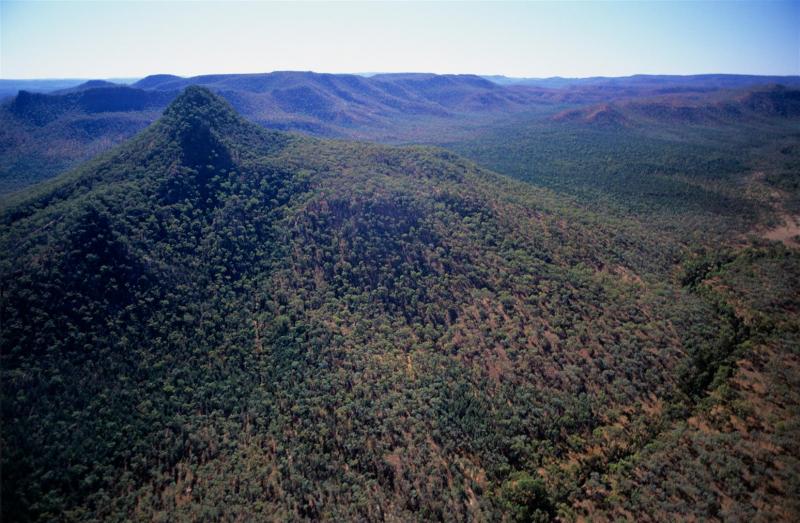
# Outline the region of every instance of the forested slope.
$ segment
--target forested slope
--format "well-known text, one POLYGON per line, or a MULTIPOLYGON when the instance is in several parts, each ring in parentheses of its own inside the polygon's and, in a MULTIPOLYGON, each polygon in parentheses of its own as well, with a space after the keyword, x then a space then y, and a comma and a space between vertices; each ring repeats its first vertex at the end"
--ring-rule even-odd
POLYGON ((737 323, 727 310, 672 275, 684 252, 633 223, 578 210, 550 192, 498 177, 446 151, 324 141, 267 131, 242 121, 223 100, 193 86, 172 103, 161 119, 131 141, 63 177, 18 196, 2 210, 3 517, 8 520, 265 518, 270 519, 547 519, 574 515, 586 481, 604 464, 631 454, 674 422, 687 418, 725 360, 737 323), (586 463, 584 455, 607 457, 586 463))
POLYGON ((799 497, 800 489, 800 448, 797 435, 800 428, 800 284, 800 254, 779 244, 761 244, 736 252, 723 252, 699 260, 691 277, 694 290, 730 311, 736 326, 726 355, 722 355, 718 372, 709 388, 710 394, 702 399, 688 419, 676 423, 640 451, 614 464, 595 476, 584 487, 586 501, 580 503, 582 514, 593 519, 637 518, 656 521, 698 519, 765 521, 794 521, 800 513, 799 497))

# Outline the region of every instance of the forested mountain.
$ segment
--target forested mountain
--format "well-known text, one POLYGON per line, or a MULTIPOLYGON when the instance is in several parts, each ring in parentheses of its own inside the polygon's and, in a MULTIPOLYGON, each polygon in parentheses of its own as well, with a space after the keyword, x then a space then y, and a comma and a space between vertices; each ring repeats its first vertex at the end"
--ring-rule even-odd
MULTIPOLYGON (((89 81, 82 82, 77 85, 52 91, 52 94, 64 94, 85 91, 98 88, 121 87, 122 85, 117 83, 105 80, 87 80, 89 81)), ((25 89, 20 89, 21 91, 25 89)))
POLYGON ((604 128, 611 136, 619 127, 659 127, 680 125, 731 126, 797 117, 797 77, 694 76, 690 77, 636 77, 569 82, 552 86, 502 85, 474 75, 382 74, 371 76, 286 71, 263 74, 208 75, 186 78, 169 75, 151 75, 128 87, 103 81, 91 81, 53 93, 39 94, 23 91, 0 107, 0 196, 54 176, 133 136, 158 117, 169 102, 187 85, 203 85, 225 98, 246 118, 267 128, 297 131, 323 137, 351 138, 389 143, 451 143, 478 140, 511 125, 551 126, 567 124, 604 128), (779 80, 789 87, 764 87, 779 80))
POLYGON ((396 74, 381 74, 368 77, 356 75, 284 71, 270 73, 239 75, 209 75, 185 78, 168 75, 149 76, 134 84, 135 87, 159 90, 179 90, 191 85, 200 85, 221 93, 236 91, 265 95, 254 103, 265 106, 271 103, 287 108, 289 112, 303 112, 295 110, 306 108, 293 105, 295 98, 310 105, 309 94, 314 94, 318 105, 342 111, 353 111, 354 116, 362 107, 372 112, 442 114, 446 112, 477 108, 490 109, 494 107, 491 102, 504 106, 513 102, 522 103, 528 101, 523 94, 535 92, 531 90, 507 89, 474 75, 396 74))
POLYGON ((285 520, 539 520, 630 516, 639 520, 693 517, 729 519, 772 503, 778 516, 798 516, 794 428, 797 400, 790 394, 773 410, 747 413, 737 403, 757 372, 761 384, 795 380, 799 254, 784 247, 757 245, 725 257, 691 249, 634 221, 586 211, 551 191, 501 177, 442 149, 328 141, 270 131, 244 121, 226 102, 202 87, 187 87, 157 121, 133 139, 65 175, 10 198, 0 213, 2 256, 2 508, 4 521, 276 519, 285 520), (683 491, 657 479, 678 472, 689 477, 721 453, 731 456, 712 490, 683 491), (760 355, 770 353, 778 367, 765 367, 760 355), (748 466, 745 484, 731 467, 748 466))

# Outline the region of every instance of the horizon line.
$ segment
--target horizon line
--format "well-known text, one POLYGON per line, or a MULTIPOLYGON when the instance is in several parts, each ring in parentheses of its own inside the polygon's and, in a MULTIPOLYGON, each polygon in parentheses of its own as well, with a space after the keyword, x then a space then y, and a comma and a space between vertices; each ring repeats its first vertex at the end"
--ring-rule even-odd
POLYGON ((495 77, 516 80, 549 80, 554 79, 577 80, 606 78, 610 79, 640 77, 688 77, 711 76, 738 76, 800 78, 800 73, 794 74, 774 74, 718 72, 692 73, 679 74, 673 73, 635 73, 623 75, 604 75, 572 76, 553 75, 549 76, 516 76, 499 73, 475 73, 471 72, 451 73, 439 73, 427 71, 412 71, 342 72, 328 72, 309 70, 280 69, 271 71, 251 72, 243 72, 205 73, 185 75, 170 73, 151 73, 143 75, 121 76, 85 76, 21 77, 7 78, 0 75, 0 81, 47 81, 88 80, 138 80, 153 76, 166 75, 187 79, 205 76, 228 76, 263 75, 279 73, 306 73, 334 75, 346 75, 366 77, 381 75, 423 74, 441 76, 475 76, 485 78, 495 77))

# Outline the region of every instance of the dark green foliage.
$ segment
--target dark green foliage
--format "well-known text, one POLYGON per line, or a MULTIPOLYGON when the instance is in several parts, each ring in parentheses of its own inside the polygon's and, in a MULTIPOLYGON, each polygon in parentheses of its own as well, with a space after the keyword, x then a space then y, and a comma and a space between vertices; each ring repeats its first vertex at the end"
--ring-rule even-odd
POLYGON ((738 347, 748 338, 749 330, 734 313, 730 306, 716 304, 716 313, 719 323, 718 330, 713 337, 705 339, 692 339, 686 345, 689 350, 689 358, 678 372, 681 380, 681 386, 686 394, 697 399, 705 395, 712 382, 720 383, 727 378, 734 364, 734 358, 738 347))
POLYGON ((716 272, 724 265, 732 260, 733 256, 732 254, 723 250, 717 250, 710 252, 706 252, 686 261, 682 265, 683 274, 681 277, 681 283, 685 286, 695 288, 705 280, 716 272))
POLYGON ((513 474, 504 484, 502 491, 503 499, 507 505, 509 520, 520 522, 542 522, 551 521, 555 513, 554 507, 548 496, 542 480, 532 478, 529 474, 522 472, 513 474))
MULTIPOLYGON (((740 341, 722 302, 710 300, 700 289, 716 269, 748 268, 737 258, 696 265, 683 287, 674 269, 686 257, 680 244, 633 221, 583 210, 551 192, 495 175, 447 151, 421 147, 401 148, 319 140, 267 131, 242 121, 227 104, 205 89, 192 87, 175 100, 158 122, 124 145, 73 172, 16 197, 0 212, 2 265, 2 507, 4 520, 383 520, 547 520, 563 514, 616 463, 636 453, 695 406, 682 388, 679 370, 690 367, 691 394, 700 399, 712 374, 730 361, 729 340, 740 341)), ((766 255, 753 261, 779 273, 783 261, 766 255)))

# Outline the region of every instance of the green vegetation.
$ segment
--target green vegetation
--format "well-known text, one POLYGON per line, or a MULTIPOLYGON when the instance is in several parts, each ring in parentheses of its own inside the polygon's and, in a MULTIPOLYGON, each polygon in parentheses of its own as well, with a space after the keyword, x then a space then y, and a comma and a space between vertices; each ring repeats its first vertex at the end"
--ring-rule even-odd
MULTIPOLYGON (((11 198, 0 212, 3 520, 15 521, 86 520, 485 520, 540 521, 598 516, 666 519, 687 516, 671 495, 660 498, 656 472, 661 450, 680 457, 685 440, 678 434, 717 402, 740 409, 729 393, 743 357, 757 344, 797 356, 797 254, 770 244, 716 254, 618 213, 576 206, 574 197, 499 176, 446 150, 424 147, 394 147, 322 140, 269 131, 243 121, 224 101, 202 88, 190 87, 171 104, 161 119, 128 142, 72 172, 11 198)), ((794 395, 773 432, 787 484, 763 497, 773 501, 796 493, 794 395)), ((692 514, 704 518, 750 513, 730 470, 721 489, 704 493, 692 514), (736 487, 740 511, 721 507, 736 487)), ((725 216, 739 205, 716 194, 692 201, 674 215, 701 218, 709 201, 725 216)), ((722 170, 721 178, 738 175, 741 164, 718 156, 699 169, 722 170)), ((737 439, 725 434, 722 451, 744 456, 737 439)), ((643 158, 663 149, 654 144, 638 153, 643 158)), ((757 209, 727 230, 755 219, 757 209)), ((768 474, 753 467, 753 478, 768 474)))
POLYGON ((595 487, 599 493, 584 514, 613 519, 630 514, 647 514, 651 520, 709 518, 726 521, 735 519, 789 521, 800 513, 798 471, 800 451, 797 434, 800 411, 798 352, 800 345, 800 323, 797 312, 800 306, 800 253, 775 244, 751 246, 732 256, 697 283, 701 293, 730 307, 746 333, 736 341, 731 359, 718 369, 731 377, 716 380, 692 417, 664 432, 638 453, 615 464, 606 475, 598 477, 595 487))

